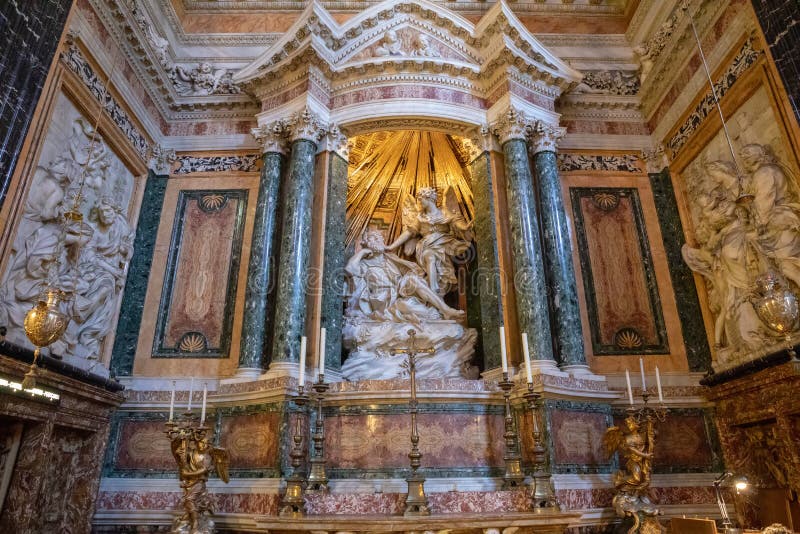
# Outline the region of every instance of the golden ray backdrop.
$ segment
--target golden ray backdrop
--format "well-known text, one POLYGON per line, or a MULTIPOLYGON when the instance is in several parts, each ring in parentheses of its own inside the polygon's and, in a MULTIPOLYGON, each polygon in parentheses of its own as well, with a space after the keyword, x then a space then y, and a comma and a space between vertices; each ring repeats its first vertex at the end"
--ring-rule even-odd
POLYGON ((469 220, 473 219, 474 207, 469 175, 465 167, 469 157, 469 140, 439 132, 402 130, 398 131, 385 131, 357 136, 351 139, 348 180, 346 247, 357 240, 370 225, 377 225, 384 229, 388 226, 387 243, 391 243, 402 231, 402 198, 407 194, 414 196, 421 187, 436 187, 440 207, 445 191, 452 184, 462 213, 469 220))

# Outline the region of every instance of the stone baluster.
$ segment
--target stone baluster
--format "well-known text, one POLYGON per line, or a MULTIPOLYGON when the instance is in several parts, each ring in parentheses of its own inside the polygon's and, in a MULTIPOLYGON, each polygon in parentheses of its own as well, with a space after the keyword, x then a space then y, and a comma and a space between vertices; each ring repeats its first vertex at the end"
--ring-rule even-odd
POLYGON ((313 113, 306 109, 295 114, 287 123, 291 145, 291 151, 282 196, 283 205, 273 338, 270 369, 277 370, 283 362, 295 362, 299 360, 299 342, 305 328, 309 256, 314 185, 314 175, 317 146, 324 132, 324 125, 313 113))
POLYGON ((265 344, 267 340, 268 327, 274 314, 274 301, 270 301, 270 289, 276 275, 275 254, 275 237, 279 208, 279 193, 281 180, 285 165, 287 149, 286 126, 283 121, 277 121, 252 130, 253 135, 262 147, 262 163, 247 275, 241 342, 237 376, 255 378, 262 373, 265 344))
POLYGON ((539 368, 556 368, 552 348, 545 275, 536 202, 526 140, 526 132, 531 123, 520 113, 511 109, 493 124, 493 130, 499 139, 504 155, 514 273, 513 289, 516 293, 517 311, 520 332, 527 333, 531 355, 539 368))
POLYGON ((557 354, 561 363, 562 370, 575 374, 589 374, 584 348, 574 266, 572 256, 571 232, 562 194, 556 154, 557 144, 565 133, 565 128, 556 127, 539 121, 529 131, 530 150, 532 155, 534 182, 537 193, 544 254, 544 265, 547 282, 557 354))

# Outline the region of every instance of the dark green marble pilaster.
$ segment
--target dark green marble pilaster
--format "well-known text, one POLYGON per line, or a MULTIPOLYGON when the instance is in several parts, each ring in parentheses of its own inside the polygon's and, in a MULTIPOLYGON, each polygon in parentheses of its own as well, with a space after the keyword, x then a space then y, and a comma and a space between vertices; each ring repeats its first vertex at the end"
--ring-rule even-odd
POLYGON ((341 368, 341 343, 343 321, 342 294, 344 281, 346 217, 346 209, 348 162, 335 152, 331 152, 329 161, 325 229, 323 280, 322 285, 323 289, 321 315, 321 326, 326 328, 326 337, 325 356, 326 368, 337 370, 341 368))
POLYGON ((536 203, 527 146, 523 139, 510 139, 503 144, 511 233, 513 264, 514 268, 513 289, 516 293, 517 310, 520 332, 528 335, 531 358, 538 360, 553 360, 552 348, 545 277, 536 203))
POLYGON ((265 152, 263 156, 263 166, 261 171, 248 269, 239 363, 239 368, 256 370, 262 368, 265 345, 266 328, 269 314, 274 312, 269 305, 268 293, 276 273, 274 262, 274 238, 277 220, 280 182, 285 160, 283 154, 276 152, 265 152))
POLYGON ((503 310, 501 295, 501 284, 495 220, 495 211, 493 191, 493 178, 491 174, 490 153, 485 151, 470 164, 471 184, 474 198, 475 216, 473 227, 477 252, 477 268, 470 273, 470 295, 477 293, 476 297, 479 302, 480 318, 479 326, 484 360, 484 371, 501 366, 499 328, 502 324, 503 310))
POLYGON ((280 243, 274 329, 271 357, 271 362, 299 360, 299 344, 305 328, 309 254, 313 197, 313 182, 316 147, 315 142, 305 139, 293 140, 282 196, 283 209, 282 233, 280 243))
POLYGON ((552 325, 554 329, 556 348, 561 364, 565 366, 586 365, 576 283, 575 270, 573 264, 569 225, 562 196, 560 179, 558 173, 556 154, 552 151, 541 151, 533 154, 533 165, 541 219, 544 253, 544 264, 548 285, 549 302, 553 316, 552 325))
POLYGON ((673 288, 675 295, 689 367, 691 371, 707 371, 711 364, 711 356, 706 331, 701 318, 702 314, 693 274, 682 258, 681 249, 686 240, 680 219, 677 202, 668 168, 664 168, 661 173, 650 173, 649 176, 673 288))
POLYGON ((142 318, 145 298, 153 259, 154 250, 168 179, 168 175, 157 175, 149 169, 138 219, 134 241, 134 251, 129 266, 119 316, 110 365, 111 372, 118 376, 131 376, 142 318))

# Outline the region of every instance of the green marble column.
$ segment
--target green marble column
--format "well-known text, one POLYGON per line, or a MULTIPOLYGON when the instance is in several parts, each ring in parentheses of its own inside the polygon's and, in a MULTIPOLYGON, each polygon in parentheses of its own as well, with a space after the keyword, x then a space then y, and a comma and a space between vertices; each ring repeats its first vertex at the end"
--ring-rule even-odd
POLYGON ((332 133, 333 141, 342 150, 330 151, 328 174, 325 231, 322 289, 321 326, 326 328, 325 360, 327 369, 337 370, 341 369, 341 357, 343 317, 342 298, 344 279, 344 267, 346 260, 346 252, 344 247, 346 230, 346 207, 348 168, 346 149, 347 139, 340 133, 332 133))
POLYGON ((131 376, 143 313, 144 303, 153 259, 154 249, 168 180, 169 168, 162 168, 157 175, 152 169, 148 173, 134 238, 133 255, 130 262, 123 294, 110 365, 111 372, 117 376, 131 376))
POLYGON ((296 116, 290 125, 292 142, 287 172, 285 178, 282 196, 283 208, 277 283, 274 328, 271 356, 271 369, 278 362, 299 362, 299 349, 300 339, 305 330, 308 269, 312 227, 311 223, 314 188, 313 182, 317 145, 321 131, 318 120, 307 111, 296 116))
POLYGON ((495 125, 495 131, 500 139, 504 155, 514 273, 513 288, 516 294, 517 311, 520 333, 527 333, 532 359, 548 362, 547 366, 554 366, 545 276, 536 202, 525 134, 526 120, 512 110, 495 125))
POLYGON ((275 238, 279 200, 279 191, 282 173, 285 166, 285 145, 282 124, 266 126, 254 133, 264 147, 263 162, 260 178, 249 260, 239 359, 239 375, 259 376, 264 364, 264 355, 267 338, 267 325, 271 323, 267 315, 275 314, 268 296, 275 277, 275 238))
POLYGON ((484 362, 484 370, 500 367, 500 350, 499 327, 503 325, 503 309, 501 297, 501 287, 499 258, 495 220, 495 210, 493 190, 493 178, 491 173, 490 154, 488 150, 475 158, 470 165, 471 183, 475 208, 475 217, 473 225, 477 254, 476 263, 478 268, 471 272, 470 296, 477 297, 480 316, 479 327, 484 362))
POLYGON ((531 135, 531 151, 533 155, 534 182, 537 192, 543 241, 545 275, 547 279, 555 346, 562 369, 575 373, 589 373, 585 354, 577 292, 575 270, 573 265, 569 223, 563 200, 555 150, 557 142, 563 134, 563 130, 539 123, 531 135))

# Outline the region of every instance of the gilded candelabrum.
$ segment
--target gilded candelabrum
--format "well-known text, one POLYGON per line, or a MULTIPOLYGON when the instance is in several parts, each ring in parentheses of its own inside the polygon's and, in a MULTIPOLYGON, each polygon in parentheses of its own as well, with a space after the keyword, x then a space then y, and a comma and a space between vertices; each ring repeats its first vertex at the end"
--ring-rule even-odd
POLYGON ((408 354, 408 368, 410 379, 410 392, 409 410, 411 417, 411 450, 408 455, 410 462, 411 473, 407 478, 407 492, 405 516, 424 516, 431 515, 424 489, 425 477, 418 470, 421 465, 421 453, 418 446, 420 437, 417 426, 418 403, 416 393, 416 360, 417 354, 433 354, 434 349, 417 349, 415 345, 416 330, 410 329, 408 333, 410 346, 406 349, 397 349, 393 352, 408 354))
POLYGON ((210 441, 213 433, 204 421, 199 421, 191 411, 187 411, 175 421, 171 419, 165 424, 166 428, 165 433, 170 441, 171 450, 178 467, 178 473, 182 495, 181 503, 183 512, 175 519, 171 532, 175 534, 212 534, 216 528, 211 517, 213 513, 212 501, 207 489, 207 483, 210 473, 213 469, 226 484, 229 480, 228 470, 229 464, 229 456, 226 450, 212 445, 210 441))
POLYGON ((316 401, 316 419, 312 436, 313 445, 312 456, 310 462, 311 466, 307 482, 307 490, 328 491, 328 478, 326 474, 325 466, 326 462, 324 456, 324 426, 323 401, 325 392, 329 389, 329 385, 324 382, 324 375, 320 374, 317 382, 311 385, 315 392, 314 397, 316 401))
POLYGON ((613 477, 614 485, 617 492, 613 499, 613 506, 617 515, 622 518, 629 534, 661 534, 662 528, 656 517, 661 514, 656 505, 650 500, 649 495, 652 473, 652 464, 655 447, 655 421, 665 421, 667 411, 663 406, 654 407, 647 405, 650 395, 646 389, 642 392, 643 405, 639 407, 631 405, 626 411, 626 416, 622 427, 612 426, 605 432, 604 443, 607 454, 619 453, 621 468, 613 477))
POLYGON ((505 472, 503 478, 503 489, 509 489, 521 487, 526 476, 522 470, 520 449, 517 429, 511 409, 510 397, 514 384, 508 377, 508 372, 503 372, 503 378, 498 384, 503 393, 505 405, 504 430, 505 450, 504 458, 505 466, 505 472))
POLYGON ((524 395, 531 413, 532 421, 534 470, 531 476, 531 492, 534 510, 551 509, 559 509, 553 486, 552 477, 548 467, 547 452, 544 439, 541 394, 534 390, 533 384, 529 382, 527 391, 524 395))
POLYGON ((310 397, 304 392, 304 386, 300 385, 294 400, 299 409, 297 414, 295 432, 293 438, 294 445, 290 454, 292 469, 292 474, 286 478, 286 488, 281 503, 280 516, 287 517, 303 517, 305 513, 304 491, 306 484, 306 478, 302 468, 306 454, 304 444, 303 420, 306 406, 310 397))

